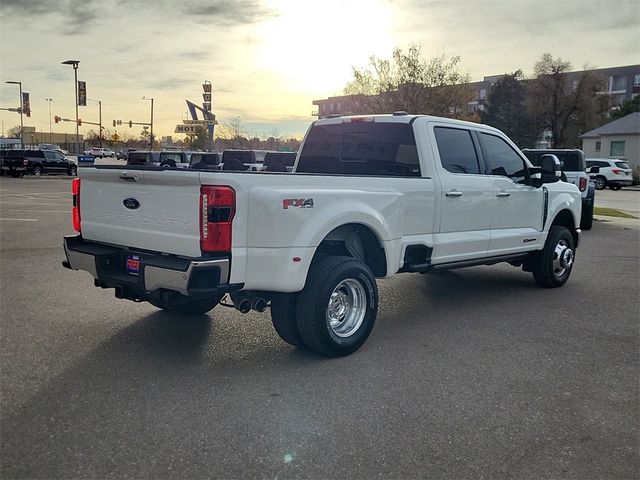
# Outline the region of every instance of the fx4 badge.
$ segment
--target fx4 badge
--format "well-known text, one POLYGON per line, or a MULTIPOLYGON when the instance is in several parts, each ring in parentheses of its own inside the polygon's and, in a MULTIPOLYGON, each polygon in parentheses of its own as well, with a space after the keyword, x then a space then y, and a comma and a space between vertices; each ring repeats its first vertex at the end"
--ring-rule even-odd
POLYGON ((289 209, 290 207, 297 208, 313 208, 314 206, 313 198, 306 199, 283 199, 282 204, 284 209, 289 209))

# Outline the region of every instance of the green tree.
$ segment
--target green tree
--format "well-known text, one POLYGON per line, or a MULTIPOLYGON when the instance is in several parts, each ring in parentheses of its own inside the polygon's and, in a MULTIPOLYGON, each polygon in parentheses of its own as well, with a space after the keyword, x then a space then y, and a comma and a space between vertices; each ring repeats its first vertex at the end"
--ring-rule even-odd
POLYGON ((529 99, 530 110, 540 127, 538 134, 547 128, 551 133, 552 148, 579 146, 579 135, 588 129, 595 128, 604 121, 609 99, 603 95, 596 98, 595 94, 602 89, 603 79, 591 69, 586 69, 578 74, 567 75, 571 68, 571 63, 560 58, 554 59, 551 54, 545 53, 534 66, 535 79, 530 82, 529 99))
POLYGON ((612 119, 616 119, 621 118, 632 113, 640 111, 640 95, 638 95, 632 99, 625 101, 622 105, 619 110, 618 110, 612 115, 612 119))
POLYGON ((485 109, 480 115, 482 122, 497 128, 506 134, 521 148, 533 147, 537 136, 537 130, 533 117, 528 113, 527 104, 526 89, 523 83, 523 74, 521 70, 517 70, 498 79, 489 92, 485 109))
POLYGON ((344 94, 358 96, 353 108, 355 113, 388 113, 398 110, 404 110, 410 113, 423 113, 450 117, 462 114, 465 104, 472 99, 472 92, 469 86, 469 75, 459 72, 460 56, 448 58, 443 54, 427 59, 423 57, 420 47, 412 44, 406 52, 399 48, 395 49, 391 59, 381 59, 374 56, 370 57, 369 66, 363 69, 353 68, 353 78, 344 88, 344 94))

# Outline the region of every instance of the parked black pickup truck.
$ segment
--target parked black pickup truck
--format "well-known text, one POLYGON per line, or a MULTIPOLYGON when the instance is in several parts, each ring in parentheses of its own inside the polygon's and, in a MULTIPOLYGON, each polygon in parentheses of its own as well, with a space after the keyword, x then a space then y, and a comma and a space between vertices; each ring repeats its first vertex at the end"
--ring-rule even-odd
POLYGON ((45 174, 60 174, 74 176, 77 174, 77 164, 68 160, 61 152, 49 150, 7 150, 0 152, 1 166, 1 171, 3 175, 10 175, 14 177, 21 177, 27 174, 32 174, 38 176, 45 174))

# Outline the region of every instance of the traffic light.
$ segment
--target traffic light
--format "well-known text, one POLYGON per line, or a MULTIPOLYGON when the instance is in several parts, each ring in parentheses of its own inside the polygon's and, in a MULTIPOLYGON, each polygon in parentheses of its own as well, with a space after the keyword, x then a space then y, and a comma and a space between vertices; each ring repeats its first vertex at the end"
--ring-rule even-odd
POLYGON ((113 127, 116 127, 116 120, 113 120, 113 127))
POLYGON ((54 116, 54 119, 55 123, 59 123, 61 119, 61 117, 59 116, 54 116))
POLYGON ((132 123, 131 119, 128 123, 129 123, 129 127, 132 128, 133 121, 132 123))
POLYGON ((81 126, 82 124, 82 120, 80 119, 78 119, 78 126, 81 126))

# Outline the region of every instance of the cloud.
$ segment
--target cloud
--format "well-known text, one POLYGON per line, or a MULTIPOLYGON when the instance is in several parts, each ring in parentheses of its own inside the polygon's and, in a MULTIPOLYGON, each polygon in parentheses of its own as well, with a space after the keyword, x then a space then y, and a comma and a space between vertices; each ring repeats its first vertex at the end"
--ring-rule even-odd
POLYGON ((258 0, 210 0, 206 1, 198 0, 188 0, 179 2, 183 13, 193 16, 202 17, 202 21, 208 23, 212 21, 212 16, 218 22, 227 25, 249 24, 258 22, 275 14, 262 6, 258 0))

